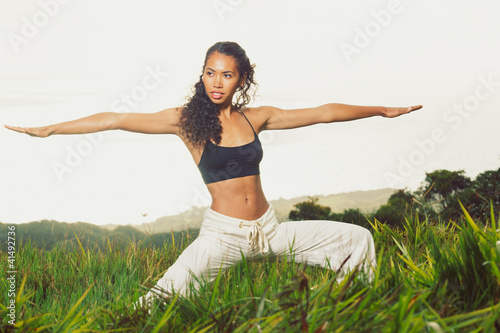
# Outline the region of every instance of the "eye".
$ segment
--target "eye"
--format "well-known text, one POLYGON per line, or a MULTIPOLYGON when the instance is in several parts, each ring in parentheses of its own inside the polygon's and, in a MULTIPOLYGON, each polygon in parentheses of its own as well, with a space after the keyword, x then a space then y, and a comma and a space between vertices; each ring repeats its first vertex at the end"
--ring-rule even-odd
POLYGON ((227 78, 231 78, 232 77, 231 74, 225 74, 226 79, 227 78))
POLYGON ((213 72, 209 71, 208 71, 205 73, 209 76, 212 76, 213 72))

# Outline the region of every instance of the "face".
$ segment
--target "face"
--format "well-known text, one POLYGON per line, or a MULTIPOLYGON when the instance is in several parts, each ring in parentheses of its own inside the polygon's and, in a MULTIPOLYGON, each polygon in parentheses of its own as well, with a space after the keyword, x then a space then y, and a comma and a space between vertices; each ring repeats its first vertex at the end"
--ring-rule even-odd
POLYGON ((205 65, 205 70, 203 74, 203 81, 206 92, 212 102, 223 107, 231 105, 233 96, 235 93, 238 87, 242 85, 242 81, 239 74, 236 61, 232 56, 228 56, 214 51, 209 57, 205 65))

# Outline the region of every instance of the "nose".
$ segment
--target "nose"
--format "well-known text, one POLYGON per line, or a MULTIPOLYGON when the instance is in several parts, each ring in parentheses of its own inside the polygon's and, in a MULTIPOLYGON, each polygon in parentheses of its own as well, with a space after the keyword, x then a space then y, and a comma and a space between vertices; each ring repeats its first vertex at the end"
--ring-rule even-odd
POLYGON ((216 75, 214 78, 213 82, 213 86, 216 88, 221 88, 222 86, 222 77, 220 75, 216 75))

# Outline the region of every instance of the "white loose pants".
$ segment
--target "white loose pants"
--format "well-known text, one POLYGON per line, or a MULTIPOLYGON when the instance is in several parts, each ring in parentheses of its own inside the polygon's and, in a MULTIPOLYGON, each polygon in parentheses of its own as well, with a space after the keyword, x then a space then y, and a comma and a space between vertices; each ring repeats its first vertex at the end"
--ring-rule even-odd
POLYGON ((157 283, 145 296, 145 301, 149 302, 157 294, 165 297, 174 291, 183 295, 188 295, 190 281, 197 286, 196 278, 211 281, 215 279, 220 268, 225 269, 242 261, 242 253, 246 258, 251 258, 265 254, 283 256, 295 255, 295 262, 327 268, 337 271, 341 267, 338 280, 341 280, 346 273, 358 267, 363 270, 371 277, 376 263, 373 239, 371 233, 366 229, 357 225, 331 221, 302 221, 278 223, 273 209, 270 205, 268 209, 259 219, 251 221, 241 220, 221 214, 209 208, 205 211, 204 219, 198 236, 183 252, 175 263, 171 266, 157 283))

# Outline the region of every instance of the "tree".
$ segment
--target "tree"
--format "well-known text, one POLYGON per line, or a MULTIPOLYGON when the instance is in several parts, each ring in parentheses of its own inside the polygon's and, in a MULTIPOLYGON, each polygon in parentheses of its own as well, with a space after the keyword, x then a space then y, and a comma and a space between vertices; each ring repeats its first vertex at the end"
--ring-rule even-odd
POLYGON ((404 220, 404 215, 402 210, 388 204, 383 205, 374 213, 373 218, 383 223, 391 226, 396 227, 400 226, 404 220))
POLYGON ((424 182, 419 191, 423 197, 429 198, 426 200, 434 200, 440 203, 442 209, 446 209, 452 200, 455 200, 455 196, 472 184, 471 180, 464 175, 464 170, 455 171, 441 170, 436 170, 430 173, 426 173, 426 177, 424 182))
POLYGON ((317 204, 319 198, 308 197, 309 199, 308 201, 302 202, 295 205, 293 210, 289 214, 289 219, 294 221, 305 220, 325 220, 329 219, 332 210, 328 207, 317 204))
MULTIPOLYGON (((414 211, 419 211, 419 207, 415 207, 415 201, 416 203, 415 195, 405 189, 400 189, 391 195, 388 200, 387 204, 383 205, 374 213, 374 217, 379 221, 395 227, 399 226, 404 222, 405 216, 413 214, 414 211)), ((419 212, 420 218, 425 218, 420 214, 419 212)))
POLYGON ((406 189, 400 189, 392 194, 389 198, 387 204, 396 208, 398 208, 404 211, 409 207, 411 208, 413 205, 415 201, 415 196, 409 192, 406 191, 406 189))
POLYGON ((470 215, 477 219, 478 215, 482 213, 480 206, 481 204, 480 198, 476 194, 472 186, 469 187, 450 197, 447 201, 447 206, 440 213, 441 218, 448 220, 453 220, 457 221, 464 215, 460 204, 461 202, 470 215))
POLYGON ((370 226, 364 214, 358 208, 354 209, 352 208, 350 209, 345 209, 340 219, 340 221, 344 222, 358 225, 366 227, 370 226))
POLYGON ((473 205, 470 209, 469 213, 476 218, 490 218, 490 199, 495 212, 498 213, 500 209, 500 168, 495 171, 486 171, 478 175, 472 184, 473 198, 473 205))
POLYGON ((492 199, 494 205, 500 204, 500 168, 495 171, 486 171, 482 173, 477 176, 474 182, 474 188, 477 194, 487 200, 492 199))

